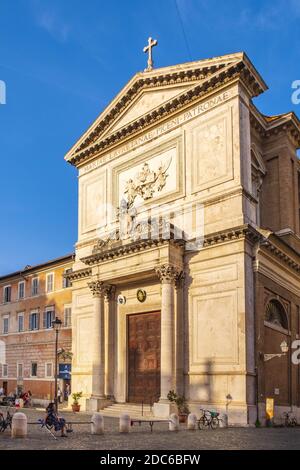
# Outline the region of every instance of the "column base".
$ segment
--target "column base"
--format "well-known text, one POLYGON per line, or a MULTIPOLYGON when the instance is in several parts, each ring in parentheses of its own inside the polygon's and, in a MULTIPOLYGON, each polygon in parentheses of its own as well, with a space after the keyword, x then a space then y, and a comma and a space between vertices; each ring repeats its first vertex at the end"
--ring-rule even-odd
POLYGON ((91 412, 96 412, 104 408, 112 403, 113 402, 109 399, 105 397, 100 397, 92 396, 87 400, 86 401, 86 409, 91 412))
POLYGON ((153 413, 155 417, 162 418, 169 418, 170 415, 175 412, 176 414, 176 407, 171 403, 167 400, 162 399, 158 402, 153 404, 153 413))

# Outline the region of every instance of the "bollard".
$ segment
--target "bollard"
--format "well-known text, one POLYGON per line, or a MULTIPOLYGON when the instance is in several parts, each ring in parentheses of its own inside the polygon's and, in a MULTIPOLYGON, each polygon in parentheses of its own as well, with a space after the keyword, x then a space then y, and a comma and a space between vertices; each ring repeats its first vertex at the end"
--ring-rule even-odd
POLYGON ((196 430, 197 426, 197 416, 194 414, 190 413, 188 416, 187 425, 187 429, 190 430, 196 430))
POLYGON ((228 415, 224 413, 222 413, 221 415, 220 413, 219 419, 220 417, 219 426, 221 428, 227 428, 228 426, 228 415))
POLYGON ((12 421, 11 438, 23 438, 27 437, 27 418, 25 414, 20 412, 16 412, 13 416, 12 421))
POLYGON ((121 414, 120 417, 119 428, 119 432, 122 433, 128 433, 130 429, 131 423, 130 416, 127 414, 121 414))
POLYGON ((170 418, 169 425, 169 431, 178 431, 179 429, 179 421, 178 414, 177 416, 174 412, 172 415, 171 413, 169 420, 170 418))
POLYGON ((95 434, 99 435, 104 434, 104 417, 99 413, 94 413, 91 420, 91 434, 95 434))

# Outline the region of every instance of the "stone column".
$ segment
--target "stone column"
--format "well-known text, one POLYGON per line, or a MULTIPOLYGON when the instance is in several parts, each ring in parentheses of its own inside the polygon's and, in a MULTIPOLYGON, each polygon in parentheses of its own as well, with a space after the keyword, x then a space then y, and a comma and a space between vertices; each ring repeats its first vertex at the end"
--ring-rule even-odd
POLYGON ((101 281, 97 280, 89 283, 88 284, 93 296, 94 305, 93 312, 93 325, 91 342, 92 340, 92 394, 89 403, 89 407, 90 411, 97 411, 105 406, 106 402, 105 391, 105 333, 104 310, 104 297, 111 287, 101 281))
POLYGON ((183 396, 184 392, 184 377, 183 373, 184 369, 185 351, 184 345, 185 341, 185 335, 184 312, 183 296, 184 284, 184 274, 185 273, 181 272, 176 279, 175 288, 175 392, 183 396))
POLYGON ((115 317, 115 309, 114 302, 116 287, 111 285, 109 290, 108 288, 104 296, 105 322, 105 394, 107 399, 114 400, 114 367, 115 355, 114 348, 116 332, 115 317))
POLYGON ((162 284, 161 295, 161 394, 159 403, 154 405, 154 411, 157 416, 167 417, 170 413, 170 404, 167 398, 168 392, 174 388, 175 384, 175 347, 174 343, 175 337, 175 323, 174 300, 175 283, 180 275, 180 271, 172 265, 162 265, 155 270, 162 284))

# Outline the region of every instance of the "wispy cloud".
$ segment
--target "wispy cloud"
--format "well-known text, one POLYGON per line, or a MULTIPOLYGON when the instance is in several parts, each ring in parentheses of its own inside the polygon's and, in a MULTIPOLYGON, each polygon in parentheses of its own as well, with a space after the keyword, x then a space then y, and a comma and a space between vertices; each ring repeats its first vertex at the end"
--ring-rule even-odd
POLYGON ((56 40, 60 42, 66 42, 68 39, 71 31, 71 27, 69 23, 65 21, 54 6, 47 6, 38 0, 32 0, 31 5, 32 11, 37 25, 48 33, 56 40))
POLYGON ((55 12, 51 11, 42 11, 37 17, 37 24, 45 30, 55 38, 59 40, 64 42, 67 40, 70 30, 70 26, 58 17, 55 12))
POLYGON ((236 2, 242 4, 242 7, 237 7, 235 2, 225 2, 220 4, 219 0, 176 0, 184 20, 187 24, 192 21, 212 21, 212 26, 218 27, 223 24, 226 17, 226 25, 238 26, 242 28, 246 27, 251 30, 255 29, 266 30, 277 30, 282 28, 287 22, 291 22, 300 18, 300 0, 271 0, 263 2, 236 2), (218 15, 214 14, 217 10, 218 15))

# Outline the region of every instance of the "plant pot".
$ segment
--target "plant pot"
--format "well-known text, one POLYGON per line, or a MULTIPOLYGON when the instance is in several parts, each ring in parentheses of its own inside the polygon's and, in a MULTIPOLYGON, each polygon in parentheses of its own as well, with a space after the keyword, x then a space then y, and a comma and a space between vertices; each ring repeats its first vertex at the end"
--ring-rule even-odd
POLYGON ((180 414, 180 412, 178 416, 179 418, 179 423, 186 423, 187 419, 187 415, 185 414, 180 414))
POLYGON ((78 404, 72 404, 72 411, 75 412, 79 412, 80 410, 80 405, 78 404))

